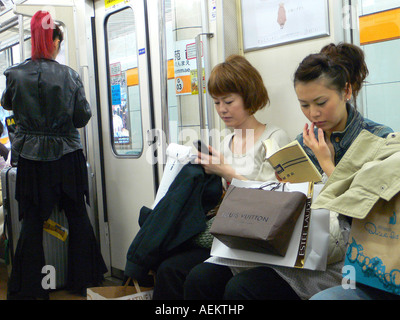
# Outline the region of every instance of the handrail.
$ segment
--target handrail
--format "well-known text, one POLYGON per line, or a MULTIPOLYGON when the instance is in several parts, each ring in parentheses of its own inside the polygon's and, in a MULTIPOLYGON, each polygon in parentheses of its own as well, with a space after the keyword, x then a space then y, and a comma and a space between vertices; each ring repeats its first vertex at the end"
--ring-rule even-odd
POLYGON ((162 125, 165 136, 165 140, 167 144, 170 142, 169 127, 168 99, 168 92, 167 87, 168 83, 167 68, 167 49, 165 23, 165 1, 159 0, 159 25, 161 26, 159 34, 160 38, 160 51, 161 73, 161 99, 162 121, 162 125))
MULTIPOLYGON (((207 133, 204 112, 204 99, 203 86, 204 88, 203 79, 203 75, 202 70, 203 72, 202 57, 203 49, 201 41, 201 35, 205 35, 209 37, 213 37, 213 33, 200 33, 195 37, 196 49, 197 76, 198 86, 199 113, 200 121, 200 131, 202 140, 208 142, 209 138, 207 133)), ((207 103, 206 106, 207 114, 209 113, 207 109, 207 103)))

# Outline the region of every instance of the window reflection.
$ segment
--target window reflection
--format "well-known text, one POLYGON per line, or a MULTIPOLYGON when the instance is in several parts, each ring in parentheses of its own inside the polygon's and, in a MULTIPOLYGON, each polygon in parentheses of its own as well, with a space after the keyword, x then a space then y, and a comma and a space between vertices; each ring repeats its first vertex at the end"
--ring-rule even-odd
POLYGON ((114 153, 117 155, 138 157, 142 154, 143 147, 142 121, 139 88, 139 84, 137 54, 136 31, 134 15, 132 8, 128 8, 110 15, 106 23, 106 31, 108 52, 109 74, 109 83, 111 96, 110 101, 110 112, 112 141, 114 153))

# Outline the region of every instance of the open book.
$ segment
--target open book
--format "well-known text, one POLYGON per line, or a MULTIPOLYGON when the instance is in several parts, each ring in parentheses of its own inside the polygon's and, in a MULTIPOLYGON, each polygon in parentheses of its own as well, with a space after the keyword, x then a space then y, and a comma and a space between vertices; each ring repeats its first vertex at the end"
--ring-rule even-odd
POLYGON ((266 150, 266 159, 272 166, 275 170, 277 174, 282 180, 284 182, 297 183, 313 181, 314 182, 319 182, 323 179, 320 173, 297 140, 296 140, 281 148, 275 152, 270 152, 277 149, 273 147, 273 142, 269 139, 262 142, 266 150))

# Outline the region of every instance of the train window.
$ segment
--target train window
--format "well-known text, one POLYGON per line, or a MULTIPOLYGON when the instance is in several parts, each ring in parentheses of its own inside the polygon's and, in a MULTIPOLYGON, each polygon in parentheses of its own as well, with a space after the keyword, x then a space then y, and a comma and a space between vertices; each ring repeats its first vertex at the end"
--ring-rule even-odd
MULTIPOLYGON (((12 57, 12 65, 18 64, 22 62, 21 60, 20 53, 20 45, 21 44, 17 43, 10 48, 12 57)), ((28 39, 24 41, 24 55, 25 59, 29 57, 31 57, 31 41, 32 40, 28 39)))
POLYGON ((139 157, 143 151, 143 138, 141 105, 140 101, 136 36, 136 30, 134 12, 130 7, 114 13, 107 18, 105 27, 107 50, 107 60, 109 70, 110 113, 111 140, 114 153, 119 156, 139 157))

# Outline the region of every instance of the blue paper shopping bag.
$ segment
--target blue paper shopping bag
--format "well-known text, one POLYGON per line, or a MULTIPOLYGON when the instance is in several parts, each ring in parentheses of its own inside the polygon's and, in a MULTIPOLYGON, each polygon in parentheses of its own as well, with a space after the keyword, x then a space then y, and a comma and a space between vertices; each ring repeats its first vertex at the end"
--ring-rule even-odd
POLYGON ((400 193, 390 201, 379 200, 367 216, 363 219, 357 219, 353 218, 349 242, 349 246, 346 254, 345 265, 354 267, 356 278, 356 283, 362 283, 369 286, 400 295, 400 193))

